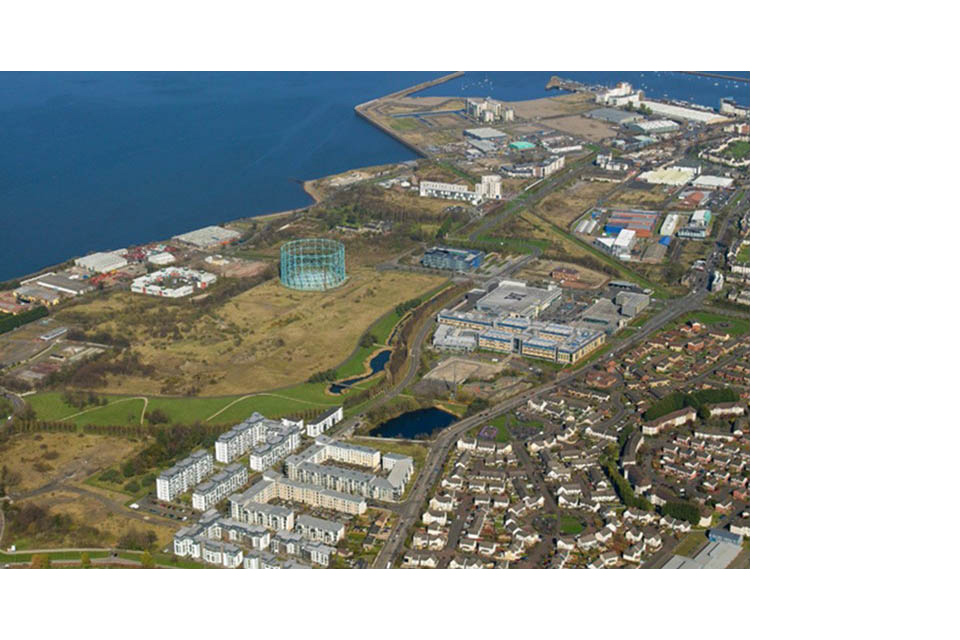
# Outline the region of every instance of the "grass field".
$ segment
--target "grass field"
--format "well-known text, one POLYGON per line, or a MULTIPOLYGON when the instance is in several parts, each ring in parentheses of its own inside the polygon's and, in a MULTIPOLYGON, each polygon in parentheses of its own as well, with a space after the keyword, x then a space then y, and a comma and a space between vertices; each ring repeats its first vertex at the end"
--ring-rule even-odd
POLYGON ((750 140, 738 140, 729 144, 726 149, 721 154, 735 160, 740 160, 748 158, 750 153, 750 140))
POLYGON ((750 260, 750 247, 749 243, 742 243, 736 257, 736 261, 741 264, 748 264, 750 260))
POLYGON ((706 325, 711 329, 722 329, 728 332, 732 336, 739 336, 749 333, 750 325, 750 321, 747 319, 736 318, 703 311, 699 311, 688 313, 680 319, 681 324, 691 320, 698 320, 706 325))
MULTIPOLYGON (((396 271, 381 273, 367 266, 351 271, 346 285, 329 292, 299 292, 283 288, 276 279, 263 283, 200 315, 188 306, 168 306, 168 302, 122 291, 70 310, 70 316, 88 322, 102 317, 102 329, 128 335, 135 351, 144 363, 156 369, 151 375, 112 376, 100 391, 125 395, 184 395, 189 388, 198 396, 239 395, 301 383, 315 371, 332 368, 351 355, 363 331, 398 304, 431 290, 444 281, 442 277, 396 271), (177 314, 169 334, 160 336, 154 331, 161 313, 177 314)), ((377 323, 377 332, 384 333, 394 319, 388 317, 377 323)), ((363 354, 357 354, 356 373, 362 372, 363 354)), ((130 407, 115 407, 110 410, 120 413, 134 410, 130 407)))
POLYGON ((569 515, 561 514, 558 518, 558 530, 561 535, 576 535, 582 532, 584 528, 583 523, 578 518, 569 515))
POLYGON ((596 204, 598 198, 612 191, 615 185, 605 183, 578 181, 566 189, 552 193, 544 198, 537 206, 537 212, 545 218, 560 227, 565 229, 588 208, 596 204))
POLYGON ((692 554, 703 544, 708 540, 704 531, 693 531, 680 541, 674 551, 674 554, 692 558, 692 554))

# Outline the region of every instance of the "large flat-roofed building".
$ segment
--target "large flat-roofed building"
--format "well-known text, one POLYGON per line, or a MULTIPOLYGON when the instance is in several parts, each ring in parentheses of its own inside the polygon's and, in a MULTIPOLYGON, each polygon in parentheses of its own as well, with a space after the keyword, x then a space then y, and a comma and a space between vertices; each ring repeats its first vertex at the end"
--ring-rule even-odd
POLYGON ((704 124, 712 124, 726 122, 730 119, 715 112, 698 110, 665 103, 644 100, 641 104, 649 109, 654 115, 667 118, 676 119, 704 124))
POLYGON ((680 125, 672 120, 658 119, 659 120, 638 121, 631 127, 643 132, 645 134, 661 134, 675 132, 680 130, 680 125))
POLYGON ((530 287, 523 281, 502 280, 497 287, 476 301, 476 308, 480 311, 495 314, 502 314, 530 318, 534 318, 562 295, 562 290, 554 285, 550 285, 545 289, 530 287))
POLYGON ((514 353, 567 364, 575 362, 601 345, 605 342, 605 334, 601 331, 562 324, 541 322, 522 317, 518 317, 505 314, 493 315, 481 312, 463 312, 442 310, 437 315, 438 324, 475 335, 478 348, 504 353, 514 353))
POLYGON ((82 295, 95 289, 85 280, 77 279, 72 279, 62 275, 56 274, 49 274, 26 281, 33 285, 43 287, 72 296, 82 295))
POLYGON ((604 228, 605 233, 612 234, 618 234, 625 230, 633 230, 637 237, 648 237, 652 236, 652 230, 659 215, 658 212, 627 209, 600 210, 608 215, 604 228))
POLYGON ((99 252, 74 260, 76 265, 98 273, 108 273, 121 268, 127 265, 127 261, 122 255, 123 251, 116 251, 114 252, 99 252))
POLYGON ((679 186, 687 184, 697 176, 700 171, 694 167, 682 167, 672 166, 670 167, 663 167, 641 173, 639 179, 650 184, 661 184, 671 186, 679 186))
POLYGON ((483 264, 484 252, 473 250, 444 247, 431 247, 424 255, 420 261, 424 267, 462 272, 471 271, 478 268, 483 264))
POLYGON ((242 234, 236 231, 213 225, 182 234, 174 236, 173 239, 192 246, 202 248, 206 248, 229 244, 240 238, 242 234))
POLYGON ((733 178, 721 176, 704 175, 700 175, 693 181, 692 186, 696 188, 711 189, 726 189, 731 187, 734 181, 733 178))
POLYGON ((586 116, 593 119, 602 120, 618 126, 643 119, 639 114, 625 111, 619 109, 603 107, 605 108, 596 109, 587 113, 586 116))
POLYGON ((506 133, 489 127, 479 127, 481 128, 476 128, 464 130, 464 134, 469 137, 481 140, 486 140, 491 141, 504 139, 508 137, 506 133))
POLYGON ((163 471, 156 477, 156 488, 158 499, 169 502, 199 483, 213 472, 213 457, 208 452, 201 450, 176 463, 173 467, 163 471))

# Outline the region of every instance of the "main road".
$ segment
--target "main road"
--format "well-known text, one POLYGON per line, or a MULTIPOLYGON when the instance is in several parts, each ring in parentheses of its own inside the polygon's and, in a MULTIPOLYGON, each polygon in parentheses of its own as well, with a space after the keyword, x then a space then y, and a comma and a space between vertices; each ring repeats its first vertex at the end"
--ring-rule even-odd
MULTIPOLYGON (((428 492, 439 478, 444 462, 457 439, 465 432, 483 424, 495 417, 522 405, 535 396, 555 389, 583 374, 587 369, 586 365, 562 374, 552 381, 526 391, 477 414, 466 418, 445 429, 431 446, 430 451, 407 499, 395 509, 399 516, 399 521, 373 564, 373 568, 385 568, 392 563, 415 524, 427 499, 428 492)), ((697 309, 707 295, 701 291, 668 302, 665 308, 656 314, 635 333, 622 341, 604 357, 615 356, 633 347, 637 343, 688 312, 697 309)))

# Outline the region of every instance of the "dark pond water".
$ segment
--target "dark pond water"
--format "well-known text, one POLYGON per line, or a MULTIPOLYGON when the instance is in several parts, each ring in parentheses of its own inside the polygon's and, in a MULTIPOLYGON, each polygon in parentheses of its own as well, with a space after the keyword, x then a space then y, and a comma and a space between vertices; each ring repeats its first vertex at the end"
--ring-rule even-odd
POLYGON ((382 371, 389 360, 392 350, 387 349, 380 352, 370 360, 371 373, 345 380, 331 385, 329 389, 330 393, 339 393, 345 390, 355 383, 365 380, 382 371))
POLYGON ((405 413, 390 419, 371 431, 370 435, 379 437, 402 438, 425 438, 457 421, 457 416, 448 412, 434 407, 430 407, 405 413))

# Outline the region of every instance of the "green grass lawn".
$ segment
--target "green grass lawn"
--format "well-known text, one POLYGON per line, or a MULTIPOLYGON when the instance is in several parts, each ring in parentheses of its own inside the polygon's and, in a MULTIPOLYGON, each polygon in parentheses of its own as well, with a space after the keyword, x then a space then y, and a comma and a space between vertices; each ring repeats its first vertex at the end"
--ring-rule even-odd
POLYGON ((702 311, 698 311, 689 313, 682 317, 679 322, 684 323, 691 320, 698 320, 706 325, 711 329, 722 329, 726 331, 732 336, 739 336, 749 333, 750 323, 748 319, 735 318, 714 313, 702 311))
POLYGON ((703 544, 708 540, 704 531, 693 531, 680 541, 674 551, 675 554, 687 557, 692 557, 692 554, 703 544))
POLYGON ((729 145, 723 152, 723 155, 731 158, 735 160, 741 160, 749 157, 750 149, 750 140, 737 140, 729 145))
POLYGON ((740 248, 736 257, 736 261, 741 264, 745 264, 749 263, 750 259, 750 245, 747 243, 743 243, 740 248))
POLYGON ((583 524, 580 520, 573 516, 561 514, 558 518, 558 531, 563 535, 576 535, 582 532, 584 528, 583 524))

